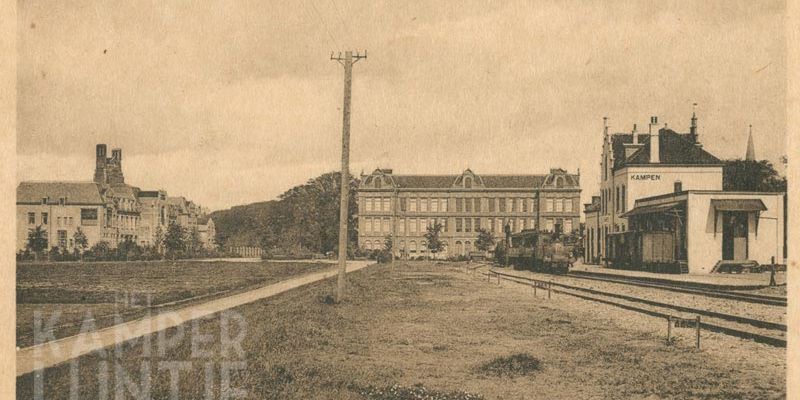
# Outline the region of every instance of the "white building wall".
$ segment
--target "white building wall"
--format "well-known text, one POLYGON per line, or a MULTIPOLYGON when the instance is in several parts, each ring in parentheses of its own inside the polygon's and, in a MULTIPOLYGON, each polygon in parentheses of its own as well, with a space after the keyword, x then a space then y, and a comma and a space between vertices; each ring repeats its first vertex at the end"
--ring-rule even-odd
POLYGON ((99 241, 106 240, 103 236, 104 229, 105 207, 94 205, 39 205, 19 204, 16 206, 17 212, 17 250, 24 250, 27 245, 27 239, 29 231, 39 225, 47 231, 48 245, 48 250, 54 246, 58 246, 58 231, 63 230, 67 232, 67 246, 69 246, 69 240, 73 238, 79 226, 87 238, 90 247, 99 241), (98 217, 96 224, 88 225, 81 225, 81 209, 96 209, 98 217), (35 216, 35 224, 28 224, 28 212, 33 212, 35 216), (42 213, 48 213, 48 224, 42 224, 42 213), (70 216, 73 223, 68 223, 70 216), (62 218, 59 226, 59 218, 62 218))
POLYGON ((777 261, 782 261, 783 235, 783 193, 748 193, 738 192, 696 193, 689 193, 687 206, 688 210, 687 230, 688 248, 688 261, 690 273, 709 273, 717 262, 722 259, 722 213, 717 213, 716 230, 714 221, 715 213, 711 205, 711 199, 760 199, 768 209, 759 214, 758 231, 756 235, 755 216, 751 216, 748 222, 749 227, 748 240, 748 259, 756 261, 760 264, 769 264, 773 255, 777 261))

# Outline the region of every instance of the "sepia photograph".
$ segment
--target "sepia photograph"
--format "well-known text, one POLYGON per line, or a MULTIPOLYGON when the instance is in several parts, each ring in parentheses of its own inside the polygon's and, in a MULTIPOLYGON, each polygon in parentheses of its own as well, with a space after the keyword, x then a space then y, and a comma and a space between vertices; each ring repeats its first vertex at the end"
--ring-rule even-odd
POLYGON ((358 400, 601 399, 792 399, 791 332, 797 333, 792 275, 795 271, 789 160, 796 157, 789 143, 793 34, 786 0, 386 1, 342 0, 266 1, 16 0, 15 140, 11 138, 7 241, 7 329, 10 390, 2 395, 18 399, 346 399, 358 400))

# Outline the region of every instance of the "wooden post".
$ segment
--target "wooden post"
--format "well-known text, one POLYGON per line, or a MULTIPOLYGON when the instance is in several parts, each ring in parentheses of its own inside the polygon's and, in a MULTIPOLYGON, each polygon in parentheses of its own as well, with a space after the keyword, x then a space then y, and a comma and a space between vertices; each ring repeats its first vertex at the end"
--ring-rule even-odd
POLYGON ((534 297, 537 297, 537 283, 535 280, 533 284, 534 290, 534 297))
POLYGON ((550 282, 548 282, 548 287, 547 285, 548 293, 548 299, 551 299, 551 291, 552 281, 550 282))
POLYGON ((697 349, 700 349, 700 333, 701 317, 698 315, 696 318, 696 345, 697 349))
POLYGON ((668 323, 667 336, 667 343, 669 346, 671 339, 671 334, 672 322, 672 318, 673 317, 669 316, 667 318, 668 323))

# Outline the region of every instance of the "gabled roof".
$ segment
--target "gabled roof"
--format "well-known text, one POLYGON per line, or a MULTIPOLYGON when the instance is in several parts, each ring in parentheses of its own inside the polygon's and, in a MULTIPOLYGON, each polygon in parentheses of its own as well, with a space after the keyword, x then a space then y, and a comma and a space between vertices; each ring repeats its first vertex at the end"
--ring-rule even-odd
MULTIPOLYGON (((689 134, 681 134, 662 127, 659 131, 659 154, 660 160, 659 165, 723 165, 722 161, 691 141, 689 134)), ((633 134, 617 134, 612 137, 612 147, 614 158, 614 170, 618 169, 628 165, 637 165, 650 164, 650 144, 651 134, 638 134, 638 141, 642 146, 628 157, 625 157, 625 143, 633 143, 633 134)))
POLYGON ((138 196, 139 188, 122 183, 110 185, 113 192, 114 197, 130 199, 131 200, 136 200, 138 196))
POLYGON ((48 204, 58 204, 61 198, 66 198, 66 204, 75 204, 98 205, 105 204, 99 185, 93 182, 73 182, 57 181, 45 182, 27 181, 19 184, 17 191, 17 204, 41 204, 43 198, 48 197, 48 204))

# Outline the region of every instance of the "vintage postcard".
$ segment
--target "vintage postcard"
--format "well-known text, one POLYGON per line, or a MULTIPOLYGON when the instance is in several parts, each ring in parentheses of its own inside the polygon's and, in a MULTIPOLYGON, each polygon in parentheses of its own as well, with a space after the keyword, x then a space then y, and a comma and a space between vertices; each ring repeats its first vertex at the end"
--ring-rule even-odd
POLYGON ((797 35, 786 1, 442 1, 378 2, 355 0, 260 1, 105 1, 52 2, 25 0, 16 2, 13 126, 9 154, 5 284, 8 397, 20 399, 728 399, 794 399, 790 332, 795 331, 793 209, 790 132, 798 123, 790 108, 797 35))

